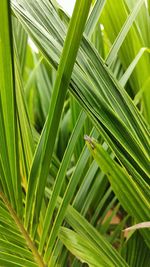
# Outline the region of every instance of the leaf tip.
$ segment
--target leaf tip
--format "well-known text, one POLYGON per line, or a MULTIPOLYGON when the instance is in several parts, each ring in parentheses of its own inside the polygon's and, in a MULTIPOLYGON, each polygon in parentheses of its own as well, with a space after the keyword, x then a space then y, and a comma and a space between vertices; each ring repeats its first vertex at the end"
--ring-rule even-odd
POLYGON ((88 143, 89 143, 92 149, 96 148, 95 147, 93 141, 93 140, 90 136, 86 135, 84 135, 84 140, 88 143))

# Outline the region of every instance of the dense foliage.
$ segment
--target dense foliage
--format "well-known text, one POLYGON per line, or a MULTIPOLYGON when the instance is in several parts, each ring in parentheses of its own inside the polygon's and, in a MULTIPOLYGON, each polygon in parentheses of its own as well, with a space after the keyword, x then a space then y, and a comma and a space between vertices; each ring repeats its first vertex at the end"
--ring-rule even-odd
POLYGON ((55 0, 11 0, 2 0, 0 4, 0 188, 0 266, 11 267, 21 266, 28 267, 79 266, 104 267, 145 267, 150 266, 150 145, 150 58, 149 54, 150 38, 149 32, 150 26, 150 2, 142 0, 89 0, 83 1, 77 0, 71 20, 55 0), (123 230, 135 224, 139 224, 132 229, 123 230), (36 49, 31 48, 31 40, 36 45, 36 49))

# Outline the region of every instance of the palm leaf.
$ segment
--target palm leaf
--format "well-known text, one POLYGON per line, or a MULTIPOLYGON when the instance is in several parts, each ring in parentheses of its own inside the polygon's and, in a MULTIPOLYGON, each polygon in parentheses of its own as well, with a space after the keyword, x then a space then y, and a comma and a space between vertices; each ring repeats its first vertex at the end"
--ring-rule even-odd
MULTIPOLYGON (((91 266, 128 266, 136 263, 131 259, 136 255, 137 248, 129 255, 128 245, 135 246, 134 238, 124 243, 122 230, 133 224, 149 220, 149 214, 150 140, 148 120, 149 111, 147 94, 149 83, 148 64, 149 50, 148 38, 146 34, 148 27, 148 9, 142 0, 136 1, 122 0, 114 4, 110 1, 96 0, 87 20, 91 1, 77 1, 71 20, 59 7, 55 1, 42 1, 12 0, 13 21, 13 39, 10 18, 10 4, 6 0, 1 5, 1 11, 0 44, 0 58, 5 63, 0 66, 1 73, 0 82, 0 125, 1 129, 0 174, 0 241, 0 266, 66 266, 70 264, 75 267, 82 266, 81 262, 85 262, 91 266), (85 132, 99 140, 99 144, 93 139, 86 137, 90 151, 85 146, 83 136, 85 132), (38 51, 34 52, 27 41, 30 36, 38 47, 38 51), (113 62, 110 67, 106 65, 107 59, 113 62), (104 30, 100 25, 101 20, 104 26, 104 30), (112 18, 116 22, 111 24, 112 18), (121 252, 125 247, 125 254, 121 252), (135 97, 134 102, 130 96, 135 97), (91 156, 92 152, 96 161, 91 156)), ((149 233, 147 229, 140 229, 141 235, 137 245, 141 242, 144 246, 140 249, 143 253, 142 263, 147 264, 146 254, 149 244, 149 233)))

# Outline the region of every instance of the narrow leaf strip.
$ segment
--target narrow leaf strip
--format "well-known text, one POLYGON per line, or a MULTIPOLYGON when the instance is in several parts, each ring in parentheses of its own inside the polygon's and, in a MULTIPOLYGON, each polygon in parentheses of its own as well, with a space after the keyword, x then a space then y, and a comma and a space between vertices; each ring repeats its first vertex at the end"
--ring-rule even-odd
POLYGON ((85 29, 85 33, 89 38, 89 40, 91 36, 99 19, 102 11, 105 4, 106 0, 97 0, 95 3, 95 4, 87 21, 85 29))
POLYGON ((133 101, 135 105, 137 105, 141 99, 143 95, 144 92, 149 90, 150 84, 150 77, 148 77, 148 78, 144 83, 143 85, 135 96, 134 100, 133 101))
POLYGON ((33 201, 35 196, 36 199, 34 205, 34 211, 36 211, 36 216, 34 219, 35 228, 38 222, 41 204, 44 193, 45 186, 51 160, 60 120, 64 102, 66 94, 69 84, 73 68, 77 54, 85 24, 91 4, 91 0, 83 1, 77 0, 72 17, 70 22, 68 31, 58 69, 53 91, 50 108, 47 120, 46 127, 45 127, 42 135, 34 158, 29 180, 28 191, 26 202, 25 225, 28 226, 31 215, 33 201), (37 187, 36 196, 34 194, 37 187), (40 146, 40 151, 38 150, 40 146))
POLYGON ((146 228, 150 228, 150 222, 143 222, 132 226, 125 229, 124 228, 124 232, 126 232, 134 230, 146 228))
POLYGON ((136 4, 134 8, 130 14, 127 18, 123 26, 114 43, 108 55, 106 60, 106 64, 110 66, 117 54, 123 42, 131 27, 142 6, 144 2, 144 0, 139 0, 136 4))
POLYGON ((134 59, 131 63, 126 71, 121 78, 119 82, 120 82, 120 84, 124 87, 126 84, 132 73, 138 62, 144 53, 145 52, 146 52, 150 53, 150 49, 149 49, 145 47, 141 48, 140 50, 134 59))
MULTIPOLYGON (((137 222, 145 221, 149 221, 150 219, 150 199, 148 199, 147 193, 144 194, 144 190, 142 191, 138 184, 135 183, 132 178, 126 171, 126 170, 113 161, 107 153, 97 141, 92 138, 85 136, 85 138, 87 145, 91 152, 101 169, 107 176, 116 195, 123 207, 127 210, 130 215, 134 217, 137 222)), ((144 237, 147 242, 147 244, 149 244, 150 238, 149 231, 143 230, 142 231, 144 237)), ((148 189, 146 188, 145 192, 148 189)))
POLYGON ((71 136, 63 158, 59 170, 58 174, 56 178, 55 183, 53 188, 53 192, 51 197, 46 211, 45 218, 43 224, 43 230, 41 238, 39 247, 39 251, 42 252, 45 241, 46 240, 48 231, 50 226, 50 222, 51 222, 54 209, 56 205, 57 197, 58 197, 63 183, 66 176, 66 173, 68 165, 70 162, 71 157, 77 142, 79 135, 84 123, 86 118, 86 114, 83 112, 81 112, 78 119, 71 136))
POLYGON ((0 120, 4 122, 1 130, 5 140, 5 145, 2 145, 2 148, 0 152, 3 163, 2 163, 6 181, 12 188, 4 189, 10 192, 10 199, 13 206, 18 212, 21 216, 22 210, 22 197, 20 177, 17 162, 18 164, 18 152, 17 131, 17 127, 16 123, 17 121, 16 108, 15 89, 14 76, 14 72, 12 44, 11 23, 11 18, 10 1, 0 1, 0 98, 1 112, 1 116, 0 120), (7 175, 9 172, 9 176, 7 175))

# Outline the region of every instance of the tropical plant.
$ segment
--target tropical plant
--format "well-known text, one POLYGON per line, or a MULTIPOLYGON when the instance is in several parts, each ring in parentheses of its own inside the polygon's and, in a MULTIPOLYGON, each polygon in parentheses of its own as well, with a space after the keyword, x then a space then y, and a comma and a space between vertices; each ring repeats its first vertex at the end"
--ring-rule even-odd
POLYGON ((55 0, 11 0, 2 0, 0 4, 0 138, 1 142, 0 151, 0 265, 5 267, 18 266, 30 267, 39 266, 69 266, 78 267, 87 265, 93 267, 103 266, 107 267, 116 266, 146 267, 150 265, 150 232, 149 228, 150 216, 150 129, 149 125, 150 121, 150 60, 149 56, 150 2, 142 0, 105 0, 85 1, 77 0, 71 20, 55 0), (30 47, 31 40, 37 46, 36 50, 30 47))

